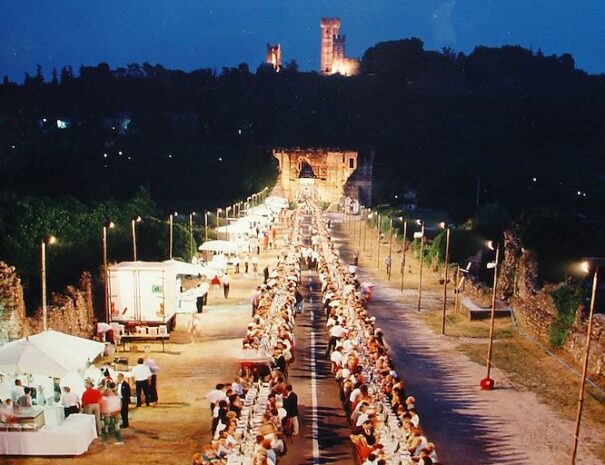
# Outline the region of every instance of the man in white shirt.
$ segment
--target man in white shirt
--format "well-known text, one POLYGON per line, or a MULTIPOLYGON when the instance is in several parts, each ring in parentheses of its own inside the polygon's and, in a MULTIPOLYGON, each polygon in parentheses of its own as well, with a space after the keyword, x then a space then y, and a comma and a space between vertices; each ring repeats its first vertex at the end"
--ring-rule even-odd
POLYGON ((226 394, 224 390, 224 384, 219 383, 214 387, 216 388, 212 390, 206 395, 206 399, 210 402, 210 408, 212 414, 216 405, 218 405, 218 402, 222 400, 227 400, 226 394))
POLYGON ((331 353, 331 351, 335 349, 338 340, 343 337, 347 334, 347 330, 341 326, 341 325, 338 321, 330 328, 329 333, 330 337, 329 342, 327 352, 328 357, 331 353))
POLYGON ((79 413, 80 407, 80 401, 79 397, 76 393, 72 392, 70 386, 64 386, 60 401, 64 408, 65 419, 71 414, 75 413, 79 413))
POLYGON ((14 383, 14 387, 11 391, 11 398, 13 405, 15 405, 18 399, 24 395, 24 388, 20 379, 16 379, 14 383))
POLYGON ((136 391, 137 403, 137 407, 141 407, 142 403, 141 395, 144 394, 145 398, 145 402, 146 406, 150 406, 150 399, 149 386, 152 373, 150 369, 144 362, 145 362, 143 358, 139 358, 135 367, 133 367, 131 371, 135 379, 136 391))
POLYGON ((330 357, 330 359, 332 363, 332 371, 335 375, 336 374, 338 370, 342 367, 344 358, 343 355, 343 350, 342 346, 335 348, 330 357))

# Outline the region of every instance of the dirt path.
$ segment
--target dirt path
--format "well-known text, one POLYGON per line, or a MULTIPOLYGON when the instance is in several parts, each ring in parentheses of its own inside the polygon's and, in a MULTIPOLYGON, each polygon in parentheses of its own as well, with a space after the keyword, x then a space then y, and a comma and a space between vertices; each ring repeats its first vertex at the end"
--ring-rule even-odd
MULTIPOLYGON (((484 465, 560 464, 568 462, 573 423, 560 418, 531 392, 519 392, 507 379, 505 373, 497 369, 492 372, 498 388, 488 393, 478 388, 479 380, 485 376, 485 368, 471 361, 455 349, 458 342, 454 339, 438 336, 425 326, 416 313, 416 288, 406 289, 402 294, 399 290, 380 285, 382 279, 374 273, 367 273, 362 267, 359 271, 362 280, 370 280, 377 283, 369 309, 377 318, 377 325, 383 329, 397 367, 405 377, 407 391, 415 396, 421 417, 421 423, 427 432, 429 439, 435 442, 441 459, 449 465, 479 464, 484 465)), ((576 464, 597 465, 602 463, 585 447, 581 446, 576 464)), ((353 253, 343 239, 342 232, 335 233, 342 260, 349 262, 353 253)), ((438 291, 430 288, 424 291, 423 308, 438 305, 440 301, 438 291)), ((584 428, 583 435, 585 439, 598 433, 584 428)), ((594 437, 590 437, 593 443, 599 441, 594 437)))

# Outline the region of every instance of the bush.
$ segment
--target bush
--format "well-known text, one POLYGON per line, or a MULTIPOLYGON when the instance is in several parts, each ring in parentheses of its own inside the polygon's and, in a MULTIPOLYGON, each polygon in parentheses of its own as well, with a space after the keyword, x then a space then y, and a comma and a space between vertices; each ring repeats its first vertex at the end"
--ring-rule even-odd
POLYGON ((551 293, 555 307, 557 311, 557 316, 549 328, 549 341, 552 346, 556 348, 561 348, 564 344, 575 320, 576 311, 580 303, 581 297, 580 291, 575 287, 566 284, 559 287, 551 293))

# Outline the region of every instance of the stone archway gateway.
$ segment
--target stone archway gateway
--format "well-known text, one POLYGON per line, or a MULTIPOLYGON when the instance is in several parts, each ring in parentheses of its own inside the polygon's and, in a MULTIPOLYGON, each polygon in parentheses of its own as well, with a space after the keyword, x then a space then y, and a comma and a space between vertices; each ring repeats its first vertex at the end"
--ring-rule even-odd
POLYGON ((309 198, 320 202, 335 203, 340 203, 345 196, 367 206, 371 205, 372 195, 372 167, 374 154, 372 150, 361 152, 343 149, 301 148, 292 149, 273 149, 273 155, 279 162, 279 173, 278 185, 289 200, 295 200, 299 198, 309 198))

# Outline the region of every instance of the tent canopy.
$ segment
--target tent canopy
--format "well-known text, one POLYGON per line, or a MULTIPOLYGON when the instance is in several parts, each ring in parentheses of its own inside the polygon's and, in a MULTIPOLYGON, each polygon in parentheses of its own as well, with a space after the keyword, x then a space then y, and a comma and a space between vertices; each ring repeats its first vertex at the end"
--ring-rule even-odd
POLYGON ((238 246, 235 242, 220 240, 211 241, 205 242, 198 248, 201 251, 207 251, 229 253, 238 253, 238 246))
POLYGON ((37 335, 11 342, 0 348, 0 368, 7 371, 14 370, 30 373, 56 377, 61 377, 84 368, 104 350, 104 344, 54 331, 46 331, 37 335))

